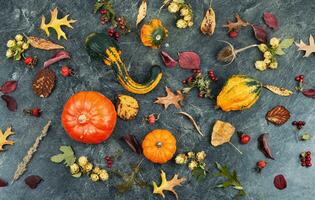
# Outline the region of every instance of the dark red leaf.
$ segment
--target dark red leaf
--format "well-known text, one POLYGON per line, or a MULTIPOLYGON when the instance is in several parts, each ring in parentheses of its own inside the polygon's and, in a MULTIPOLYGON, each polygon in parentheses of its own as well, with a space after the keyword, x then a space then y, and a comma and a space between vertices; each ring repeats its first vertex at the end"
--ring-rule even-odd
POLYGON ((39 176, 35 175, 30 175, 32 176, 28 176, 24 181, 25 181, 25 185, 26 183, 31 189, 35 189, 38 185, 43 179, 39 176))
POLYGON ((5 187, 9 184, 7 182, 0 178, 0 187, 5 187))
POLYGON ((274 177, 274 185, 277 189, 282 190, 286 188, 287 187, 287 183, 285 177, 282 175, 278 175, 274 177))
POLYGON ((8 94, 16 90, 17 86, 17 81, 11 80, 13 81, 7 81, 0 87, 0 91, 4 94, 8 94))
POLYGON ((127 143, 127 144, 135 153, 142 154, 142 147, 140 143, 138 141, 134 135, 128 134, 124 136, 121 139, 127 143))
POLYGON ((1 98, 6 102, 7 106, 7 108, 11 111, 15 112, 17 109, 17 104, 16 100, 12 97, 8 95, 2 95, 1 98))
POLYGON ((161 53, 161 57, 166 67, 167 67, 171 68, 176 67, 176 66, 178 62, 170 56, 167 52, 163 51, 161 53))
POLYGON ((181 52, 179 53, 178 54, 178 59, 180 67, 184 69, 200 69, 200 58, 198 54, 194 52, 181 52))
POLYGON ((254 25, 252 25, 253 30, 255 35, 255 38, 259 41, 263 43, 266 43, 267 41, 267 34, 265 30, 260 26, 254 25))
POLYGON ((307 90, 303 90, 302 92, 304 96, 312 98, 315 98, 315 89, 305 89, 307 90))
POLYGON ((57 52, 53 57, 48 60, 44 62, 44 68, 45 68, 63 59, 70 59, 70 53, 66 51, 62 50, 62 51, 57 52))
POLYGON ((263 16, 263 18, 267 26, 273 29, 277 30, 279 26, 278 23, 278 22, 275 16, 270 12, 265 12, 263 16))
POLYGON ((271 150, 268 144, 267 135, 268 134, 261 134, 258 139, 258 148, 263 152, 266 157, 274 160, 274 158, 273 158, 271 150))

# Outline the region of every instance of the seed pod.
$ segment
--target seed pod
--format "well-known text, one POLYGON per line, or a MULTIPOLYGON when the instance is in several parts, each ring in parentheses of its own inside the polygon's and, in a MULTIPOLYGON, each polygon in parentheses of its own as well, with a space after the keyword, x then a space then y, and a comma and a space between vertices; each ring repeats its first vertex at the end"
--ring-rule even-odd
POLYGON ((35 94, 40 97, 45 98, 43 97, 48 97, 51 93, 55 86, 56 78, 56 76, 54 72, 48 68, 44 68, 37 73, 33 81, 32 88, 35 94))
POLYGON ((215 30, 216 24, 215 13, 210 2, 210 6, 208 10, 207 10, 205 15, 201 23, 200 29, 203 34, 205 35, 212 36, 215 30))

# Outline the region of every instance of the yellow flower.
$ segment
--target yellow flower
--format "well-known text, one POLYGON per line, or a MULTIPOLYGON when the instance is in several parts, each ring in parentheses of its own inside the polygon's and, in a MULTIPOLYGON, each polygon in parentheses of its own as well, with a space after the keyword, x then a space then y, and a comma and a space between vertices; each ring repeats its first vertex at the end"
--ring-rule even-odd
POLYGON ((175 163, 181 165, 186 163, 187 161, 187 156, 184 154, 178 154, 175 158, 175 163))
POLYGON ((273 37, 272 39, 271 37, 270 44, 272 47, 273 48, 277 48, 279 46, 280 40, 277 38, 273 37))
POLYGON ((188 27, 192 27, 194 23, 191 21, 188 23, 188 27))
POLYGON ((15 44, 17 44, 17 46, 22 47, 22 45, 25 43, 23 41, 19 41, 15 44))
POLYGON ((29 48, 29 44, 28 43, 24 43, 22 46, 22 50, 23 49, 25 50, 29 48))
POLYGON ((175 13, 179 11, 179 5, 177 3, 173 2, 169 4, 171 5, 168 6, 168 11, 171 13, 175 13))
POLYGON ((80 168, 78 164, 75 163, 70 166, 70 170, 71 174, 77 174, 80 170, 80 168))
POLYGON ((14 52, 10 49, 9 48, 6 52, 6 56, 7 58, 11 58, 14 54, 14 52))
POLYGON ((266 63, 267 65, 272 62, 271 61, 270 59, 264 59, 264 63, 266 63))
POLYGON ((271 59, 272 57, 272 55, 270 51, 266 51, 264 54, 264 58, 267 59, 271 59))
POLYGON ((93 168, 93 164, 92 163, 88 163, 83 167, 84 171, 85 173, 86 171, 86 173, 91 171, 93 168))
POLYGON ((191 170, 194 170, 198 165, 198 163, 197 162, 193 160, 194 161, 192 161, 188 164, 188 168, 191 170))
POLYGON ((87 163, 88 165, 88 161, 87 157, 83 156, 80 156, 78 160, 78 164, 82 167, 86 165, 87 163))
POLYGON ((90 178, 93 182, 97 182, 98 181, 100 177, 96 174, 92 173, 90 176, 90 178))
POLYGON ((188 22, 192 20, 192 16, 190 15, 186 15, 184 18, 185 21, 188 22))
POLYGON ((195 153, 193 152, 188 152, 187 154, 188 158, 193 158, 195 155, 195 153))
POLYGON ((196 154, 197 161, 199 161, 199 162, 204 160, 206 156, 206 153, 203 151, 199 152, 196 154))
POLYGON ((278 67, 278 63, 277 62, 273 62, 269 64, 271 65, 267 66, 272 69, 276 69, 278 67))
POLYGON ((181 16, 186 16, 190 14, 190 12, 188 8, 186 7, 185 7, 181 9, 180 12, 181 16))
POLYGON ((22 41, 23 40, 23 36, 21 34, 17 34, 15 37, 15 40, 18 41, 22 41))
POLYGON ((177 19, 176 25, 178 28, 182 28, 182 29, 186 28, 188 24, 187 23, 184 19, 179 19, 178 21, 177 19))
POLYGON ((268 50, 268 46, 265 44, 260 44, 259 46, 258 44, 258 49, 262 52, 264 53, 265 52, 268 50))
POLYGON ((96 174, 99 174, 101 170, 99 167, 95 167, 92 172, 96 174))
POLYGON ((100 171, 99 178, 103 181, 107 181, 109 178, 109 176, 106 170, 104 169, 100 171))
POLYGON ((263 71, 266 70, 267 66, 265 62, 263 61, 256 61, 255 65, 256 69, 261 70, 259 71, 263 71))
POLYGON ((8 45, 6 46, 10 48, 15 46, 16 45, 16 41, 14 40, 8 40, 7 44, 8 45))

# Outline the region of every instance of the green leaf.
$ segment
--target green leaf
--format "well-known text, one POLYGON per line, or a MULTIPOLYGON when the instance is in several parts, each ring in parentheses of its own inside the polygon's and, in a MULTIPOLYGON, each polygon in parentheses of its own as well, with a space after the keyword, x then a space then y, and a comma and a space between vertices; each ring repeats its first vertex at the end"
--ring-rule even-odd
POLYGON ((196 168, 192 171, 192 176, 193 176, 199 181, 201 181, 205 179, 207 174, 205 169, 200 166, 196 168))
POLYGON ((64 155, 62 154, 57 154, 59 155, 52 156, 50 160, 53 162, 58 163, 62 162, 64 159, 64 155))
POLYGON ((306 140, 310 140, 311 139, 311 135, 307 133, 305 133, 301 136, 301 140, 306 141, 306 140))
POLYGON ((275 54, 280 55, 285 55, 285 52, 279 47, 278 47, 275 52, 275 54))
POLYGON ((237 185, 233 187, 235 188, 233 189, 242 190, 243 190, 243 187, 239 185, 237 185))
POLYGON ((280 48, 284 48, 285 49, 289 47, 293 44, 294 40, 293 38, 287 38, 289 39, 284 39, 280 42, 279 46, 280 48))
POLYGON ((57 163, 61 163, 63 161, 66 166, 70 166, 75 163, 76 158, 73 151, 71 146, 62 146, 58 149, 62 152, 63 152, 62 154, 58 154, 54 156, 51 157, 51 161, 57 163))
POLYGON ((80 172, 76 174, 71 175, 74 177, 77 178, 81 177, 82 173, 80 172))

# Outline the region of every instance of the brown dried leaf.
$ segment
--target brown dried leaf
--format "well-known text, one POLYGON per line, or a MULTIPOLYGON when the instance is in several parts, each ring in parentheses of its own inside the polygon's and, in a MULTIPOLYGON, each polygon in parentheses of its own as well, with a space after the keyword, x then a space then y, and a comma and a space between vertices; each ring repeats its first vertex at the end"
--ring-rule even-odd
POLYGON ((235 127, 231 124, 230 123, 221 121, 222 120, 217 120, 214 125, 211 137, 211 143, 214 147, 219 146, 225 143, 229 142, 235 131, 235 127))
POLYGON ((154 103, 162 105, 164 105, 165 109, 167 109, 169 105, 173 105, 172 104, 178 109, 181 108, 181 104, 184 98, 183 93, 182 95, 181 91, 177 90, 177 94, 176 95, 167 87, 165 88, 167 95, 168 96, 162 97, 157 97, 157 99, 154 103))
POLYGON ((293 93, 293 91, 287 89, 282 87, 278 87, 273 85, 264 85, 264 87, 275 94, 279 95, 280 96, 291 96, 293 93))
POLYGON ((290 117, 290 112, 283 106, 279 105, 275 107, 274 108, 267 112, 266 116, 266 120, 278 126, 282 125, 288 121, 290 117))
POLYGON ((43 68, 45 69, 42 69, 36 74, 34 79, 33 80, 32 88, 35 94, 40 97, 45 98, 43 97, 48 97, 51 93, 55 86, 56 78, 56 76, 54 72, 48 68, 43 68))
POLYGON ((32 189, 33 189, 37 188, 38 184, 43 180, 40 176, 36 175, 30 175, 32 176, 28 176, 24 181, 25 181, 25 185, 26 184, 32 189))
POLYGON ((14 132, 13 132, 11 127, 8 127, 4 133, 0 130, 0 151, 1 151, 5 150, 3 148, 4 145, 13 145, 15 142, 11 140, 7 140, 7 139, 9 136, 14 134, 14 132))
POLYGON ((158 194, 165 198, 165 196, 163 192, 164 190, 172 192, 176 197, 176 199, 178 199, 178 195, 175 190, 174 187, 177 186, 181 186, 182 183, 186 181, 186 179, 184 178, 178 178, 178 174, 175 174, 173 178, 172 179, 168 181, 166 178, 166 175, 164 171, 162 169, 161 171, 161 177, 162 181, 160 186, 157 186, 156 182, 154 181, 153 180, 153 185, 154 189, 153 190, 153 194, 158 194))
POLYGON ((28 38, 27 36, 28 41, 32 47, 39 49, 48 50, 60 49, 64 49, 64 47, 60 45, 54 43, 48 40, 47 40, 33 36, 29 36, 28 38))
POLYGON ((142 0, 142 1, 139 7, 138 12, 136 23, 136 27, 146 16, 147 12, 147 2, 146 0, 142 0))
POLYGON ((207 10, 205 15, 201 23, 200 29, 202 33, 209 36, 213 35, 213 34, 215 30, 216 24, 216 20, 215 13, 211 6, 210 6, 208 10, 207 10))
POLYGON ((302 57, 309 57, 309 55, 312 55, 310 54, 315 53, 315 46, 314 37, 311 35, 310 34, 309 41, 309 45, 307 45, 301 40, 300 39, 300 43, 295 43, 298 48, 298 51, 305 51, 305 55, 302 57))
POLYGON ((8 183, 4 180, 0 178, 0 188, 3 187, 9 186, 8 185, 8 183))
POLYGON ((1 95, 1 97, 6 103, 7 108, 11 111, 14 112, 17 110, 17 103, 15 99, 11 96, 7 95, 1 95))
POLYGON ((248 22, 243 20, 239 15, 240 14, 236 14, 235 17, 236 18, 236 22, 234 22, 228 21, 228 23, 224 25, 223 26, 223 27, 228 28, 228 32, 234 31, 238 31, 243 27, 249 26, 251 24, 249 23, 248 22))

